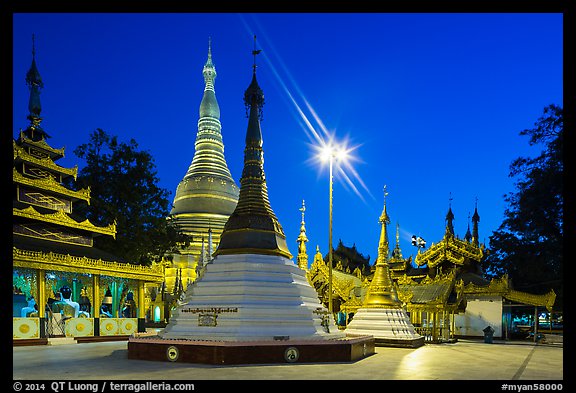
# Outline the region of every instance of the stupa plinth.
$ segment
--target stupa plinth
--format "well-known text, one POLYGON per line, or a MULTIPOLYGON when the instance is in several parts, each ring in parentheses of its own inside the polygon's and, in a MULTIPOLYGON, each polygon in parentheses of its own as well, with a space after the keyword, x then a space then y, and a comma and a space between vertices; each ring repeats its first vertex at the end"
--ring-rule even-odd
MULTIPOLYGON (((128 357, 134 359, 161 360, 216 364, 318 362, 352 361, 374 354, 374 339, 370 336, 348 338, 344 332, 338 329, 330 312, 322 305, 314 288, 308 283, 305 272, 293 262, 282 227, 272 209, 269 201, 263 165, 263 143, 260 121, 264 97, 256 79, 256 62, 253 77, 244 97, 249 112, 243 168, 238 203, 225 225, 213 260, 206 264, 199 280, 189 286, 184 301, 174 311, 166 328, 155 337, 131 337, 128 343, 128 357)), ((260 52, 255 50, 254 56, 260 52)))

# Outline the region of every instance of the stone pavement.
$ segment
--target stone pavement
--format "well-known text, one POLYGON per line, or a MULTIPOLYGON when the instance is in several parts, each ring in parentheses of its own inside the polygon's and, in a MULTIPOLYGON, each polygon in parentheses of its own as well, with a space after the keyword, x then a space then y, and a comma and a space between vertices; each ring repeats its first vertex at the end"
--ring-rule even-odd
POLYGON ((133 360, 127 359, 127 341, 116 341, 50 346, 29 346, 13 347, 13 380, 136 380, 140 381, 163 380, 215 381, 220 380, 460 380, 537 381, 563 381, 563 346, 550 344, 535 344, 531 342, 500 341, 495 340, 491 345, 480 340, 460 340, 452 344, 427 344, 415 349, 384 347, 377 347, 374 355, 352 363, 325 363, 224 366, 133 360))

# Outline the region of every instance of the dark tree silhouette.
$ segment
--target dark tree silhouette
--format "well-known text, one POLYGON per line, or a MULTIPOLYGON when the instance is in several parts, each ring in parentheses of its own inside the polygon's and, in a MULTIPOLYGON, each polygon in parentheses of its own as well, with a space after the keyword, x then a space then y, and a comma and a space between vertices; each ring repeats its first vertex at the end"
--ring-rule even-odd
POLYGON ((534 293, 544 293, 553 288, 557 295, 555 307, 562 308, 563 302, 563 169, 563 112, 561 107, 552 104, 545 108, 543 114, 534 124, 534 128, 521 131, 519 135, 528 136, 530 145, 542 144, 543 148, 541 154, 533 158, 520 157, 513 161, 510 167, 510 176, 518 179, 515 185, 517 190, 503 196, 508 205, 504 220, 498 229, 489 238, 491 252, 484 262, 483 269, 488 276, 501 276, 507 272, 515 289, 528 291, 534 293))
POLYGON ((166 220, 170 205, 168 191, 159 187, 156 166, 150 152, 138 150, 138 145, 133 138, 127 143, 119 142, 117 136, 111 136, 100 128, 91 133, 89 143, 78 146, 74 151, 77 156, 85 161, 86 165, 79 172, 75 186, 79 188, 91 187, 91 199, 89 205, 82 205, 77 209, 79 214, 84 215, 95 225, 107 225, 115 221, 117 225, 116 239, 101 237, 95 238, 95 246, 118 256, 130 263, 148 265, 154 260, 158 260, 164 253, 175 250, 178 244, 185 243, 188 239, 166 220))

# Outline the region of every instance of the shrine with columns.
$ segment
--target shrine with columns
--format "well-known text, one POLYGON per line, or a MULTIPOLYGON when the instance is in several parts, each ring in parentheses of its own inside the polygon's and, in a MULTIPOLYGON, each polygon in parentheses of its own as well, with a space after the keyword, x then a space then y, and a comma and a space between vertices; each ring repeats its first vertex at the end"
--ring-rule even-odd
POLYGON ((74 206, 79 203, 90 203, 90 188, 75 190, 65 187, 64 179, 77 177, 78 167, 68 168, 56 164, 64 155, 64 148, 54 148, 48 142, 49 134, 42 126, 40 92, 43 87, 43 81, 36 64, 34 40, 33 36, 32 62, 25 79, 30 90, 28 124, 13 141, 13 341, 14 345, 43 344, 57 343, 57 339, 88 339, 96 337, 121 337, 145 330, 145 284, 163 281, 163 273, 160 265, 148 267, 133 264, 94 246, 95 236, 116 236, 116 222, 100 227, 75 214, 74 206))

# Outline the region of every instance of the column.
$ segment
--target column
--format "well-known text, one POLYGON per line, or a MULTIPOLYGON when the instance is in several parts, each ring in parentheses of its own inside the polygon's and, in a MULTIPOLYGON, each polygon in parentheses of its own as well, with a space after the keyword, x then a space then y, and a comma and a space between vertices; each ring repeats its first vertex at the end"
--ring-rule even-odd
POLYGON ((46 328, 45 309, 47 301, 46 290, 45 270, 38 269, 36 270, 37 278, 37 298, 36 300, 38 308, 39 321, 39 325, 40 333, 39 331, 40 338, 46 338, 46 328))
POLYGON ((146 332, 145 323, 146 310, 145 307, 145 283, 142 279, 137 281, 138 289, 138 302, 137 306, 138 314, 137 312, 138 324, 138 332, 146 332))
POLYGON ((93 313, 92 313, 94 320, 94 336, 99 336, 99 323, 101 302, 100 295, 100 276, 97 274, 92 274, 92 295, 93 313))

